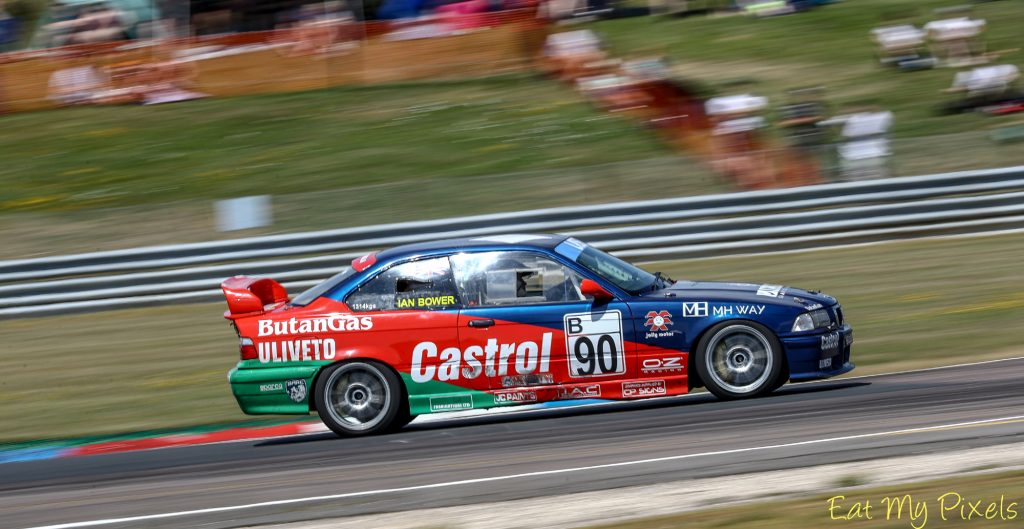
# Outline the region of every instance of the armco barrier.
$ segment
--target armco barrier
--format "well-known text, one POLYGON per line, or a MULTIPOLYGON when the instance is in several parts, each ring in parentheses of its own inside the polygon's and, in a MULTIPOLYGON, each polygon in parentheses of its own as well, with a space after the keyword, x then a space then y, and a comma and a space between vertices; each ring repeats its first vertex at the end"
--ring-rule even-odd
POLYGON ((630 259, 649 260, 777 251, 941 234, 989 232, 1024 228, 1024 166, 999 169, 811 186, 797 188, 555 208, 191 244, 161 246, 23 260, 0 261, 0 318, 5 318, 189 302, 213 301, 220 298, 219 282, 228 275, 271 275, 293 290, 317 283, 368 250, 433 239, 515 232, 558 232, 574 235, 596 246, 630 259))

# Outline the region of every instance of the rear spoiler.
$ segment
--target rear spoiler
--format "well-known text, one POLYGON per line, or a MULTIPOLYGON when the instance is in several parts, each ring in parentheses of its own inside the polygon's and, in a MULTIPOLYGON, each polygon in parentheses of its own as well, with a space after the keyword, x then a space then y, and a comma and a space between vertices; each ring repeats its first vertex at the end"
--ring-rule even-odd
POLYGON ((233 320, 243 317, 260 315, 277 305, 288 302, 289 298, 285 288, 275 280, 268 278, 254 278, 243 276, 234 276, 222 282, 221 287, 227 300, 228 310, 224 314, 225 318, 233 320))

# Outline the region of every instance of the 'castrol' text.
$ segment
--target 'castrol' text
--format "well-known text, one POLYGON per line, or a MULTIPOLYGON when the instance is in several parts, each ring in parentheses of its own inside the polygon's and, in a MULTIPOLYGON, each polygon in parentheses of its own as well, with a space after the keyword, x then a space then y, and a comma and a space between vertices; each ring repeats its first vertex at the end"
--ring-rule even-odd
POLYGON ((440 381, 450 381, 463 379, 474 379, 484 373, 488 376, 508 376, 509 366, 513 365, 517 374, 525 375, 537 372, 543 373, 549 371, 551 341, 552 333, 544 333, 539 348, 537 342, 527 341, 500 344, 493 338, 488 340, 484 346, 472 345, 463 350, 456 347, 445 348, 439 352, 435 342, 421 342, 414 347, 412 356, 411 375, 414 382, 421 383, 436 379, 440 381), (440 363, 436 365, 431 359, 439 359, 440 363))

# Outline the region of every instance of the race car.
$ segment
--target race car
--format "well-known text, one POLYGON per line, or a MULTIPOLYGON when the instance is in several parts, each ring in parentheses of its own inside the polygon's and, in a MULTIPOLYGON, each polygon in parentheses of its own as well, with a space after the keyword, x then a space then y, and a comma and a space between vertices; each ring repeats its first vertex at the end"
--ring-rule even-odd
POLYGON ((230 277, 221 285, 229 306, 225 314, 238 333, 241 359, 229 373, 230 389, 246 414, 308 414, 315 411, 329 428, 340 435, 367 435, 398 429, 421 414, 575 399, 635 399, 681 395, 701 386, 723 400, 767 395, 788 381, 827 378, 851 371, 852 332, 835 297, 777 285, 670 280, 660 273, 649 272, 576 239, 556 234, 488 236, 408 245, 364 255, 323 282, 291 299, 280 284, 269 278, 230 277))

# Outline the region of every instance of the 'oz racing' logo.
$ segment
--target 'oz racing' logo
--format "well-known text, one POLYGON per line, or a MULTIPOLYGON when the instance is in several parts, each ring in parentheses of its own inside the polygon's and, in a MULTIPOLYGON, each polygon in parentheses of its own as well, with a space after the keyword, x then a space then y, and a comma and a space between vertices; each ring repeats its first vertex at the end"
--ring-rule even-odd
POLYGON ((641 363, 641 369, 643 373, 657 373, 682 371, 684 367, 683 358, 678 356, 673 357, 653 358, 644 359, 641 363))

